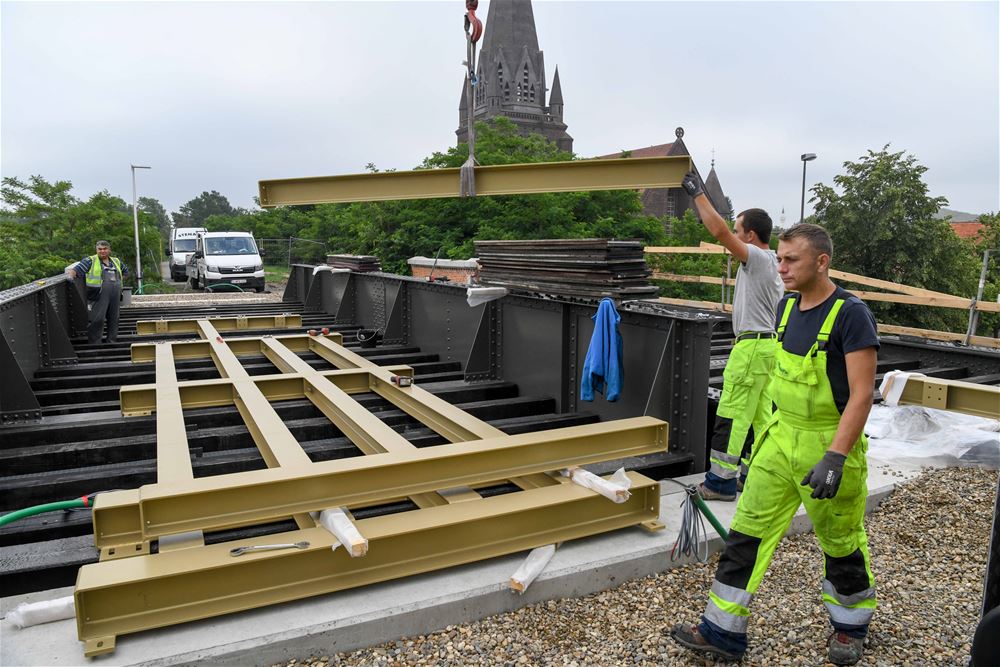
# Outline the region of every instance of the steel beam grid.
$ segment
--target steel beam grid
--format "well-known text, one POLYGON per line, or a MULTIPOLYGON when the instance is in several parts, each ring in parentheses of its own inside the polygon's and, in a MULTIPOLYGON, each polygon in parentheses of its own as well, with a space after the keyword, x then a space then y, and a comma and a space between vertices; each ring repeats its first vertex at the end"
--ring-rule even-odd
MULTIPOLYGON (((485 166, 475 166, 476 192, 478 196, 650 188, 676 188, 692 165, 688 156, 579 160, 560 162, 485 166)), ((259 199, 263 208, 287 205, 459 197, 460 168, 436 169, 266 180, 259 181, 259 199)))
POLYGON ((85 642, 85 656, 113 651, 118 635, 259 607, 450 567, 657 520, 659 512, 659 482, 631 472, 632 497, 619 505, 577 485, 567 484, 357 521, 358 530, 369 540, 369 553, 363 558, 350 558, 345 549, 332 549, 336 539, 323 528, 311 528, 246 540, 240 546, 308 541, 306 549, 249 553, 236 559, 230 555, 231 542, 83 566, 74 592, 79 639, 85 642))
POLYGON ((194 331, 201 339, 132 346, 136 362, 156 361, 156 384, 121 389, 124 414, 156 413, 157 483, 134 490, 99 494, 92 515, 96 544, 102 551, 102 562, 81 568, 76 591, 78 628, 87 656, 113 651, 117 635, 403 576, 637 524, 658 530, 658 484, 633 473, 638 489, 630 502, 622 506, 545 473, 571 466, 664 451, 667 447, 667 424, 649 417, 510 436, 416 386, 400 387, 393 376, 412 373, 411 367, 381 367, 341 345, 341 336, 271 336, 223 339, 217 326, 230 331, 244 328, 231 322, 246 317, 160 323, 160 332, 194 331), (194 479, 183 417, 183 408, 235 404, 269 469, 194 479), (269 403, 271 399, 304 397, 313 402, 366 456, 313 464, 269 403), (407 496, 421 509, 357 522, 360 530, 378 549, 376 557, 343 560, 344 550, 330 552, 333 538, 307 513, 331 507, 357 507, 407 496), (226 545, 204 546, 203 532, 283 519, 293 516, 300 530, 254 540, 261 545, 283 539, 312 543, 306 551, 262 553, 233 560, 226 545), (418 449, 350 397, 367 390, 376 393, 443 436, 450 444, 418 449), (174 362, 181 358, 211 358, 222 379, 178 382, 174 362), (262 354, 282 372, 277 375, 250 377, 237 356, 262 354), (524 491, 483 499, 469 486, 496 483, 496 479, 511 480, 524 491), (338 368, 320 372, 297 355, 310 350, 338 368), (160 542, 159 554, 151 555, 149 545, 154 538, 160 542), (398 553, 419 554, 399 560, 398 553), (147 600, 135 607, 136 596, 147 600))

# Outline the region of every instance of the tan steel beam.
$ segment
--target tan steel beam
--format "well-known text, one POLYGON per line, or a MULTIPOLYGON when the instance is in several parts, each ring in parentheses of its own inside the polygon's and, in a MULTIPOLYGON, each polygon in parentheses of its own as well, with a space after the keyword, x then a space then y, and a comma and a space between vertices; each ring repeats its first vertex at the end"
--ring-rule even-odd
MULTIPOLYGON (((679 187, 684 175, 692 168, 690 158, 686 156, 580 160, 546 163, 482 166, 475 168, 476 195, 502 195, 581 191, 679 187)), ((459 197, 460 169, 448 168, 285 179, 263 180, 259 182, 259 196, 262 207, 343 202, 378 201, 452 197, 459 197)))
POLYGON ((994 419, 1000 419, 1000 387, 943 379, 910 377, 907 381, 899 402, 959 412, 994 419))
MULTIPOLYGON (((185 381, 177 383, 183 409, 229 406, 234 404, 231 380, 227 378, 185 381)), ((295 373, 289 374, 250 376, 260 391, 271 401, 292 400, 306 397, 302 375, 295 373)), ((125 416, 148 416, 156 410, 157 385, 153 384, 121 386, 120 399, 122 411, 125 416)), ((318 371, 319 375, 325 377, 347 394, 370 393, 369 371, 361 369, 329 370, 318 371)), ((413 367, 404 365, 384 366, 387 371, 397 375, 413 377, 413 367)))
POLYGON ((358 530, 369 540, 369 552, 364 558, 351 558, 344 549, 330 550, 335 538, 323 528, 313 528, 239 541, 80 567, 74 595, 78 633, 87 657, 111 651, 120 635, 337 591, 377 582, 445 568, 652 521, 659 517, 659 483, 632 472, 632 498, 619 505, 573 483, 357 521, 358 530), (232 558, 229 550, 235 546, 301 542, 309 542, 308 548, 250 553, 232 558))
MULTIPOLYGON (((253 316, 240 316, 228 318, 208 318, 218 331, 233 331, 254 329, 295 328, 302 326, 302 315, 286 313, 281 315, 253 316)), ((138 335, 154 335, 161 334, 190 333, 198 331, 196 322, 201 320, 180 319, 172 320, 139 320, 136 324, 136 331, 138 335)))
MULTIPOLYGON (((405 453, 415 449, 411 443, 372 413, 357 403, 346 393, 278 341, 265 338, 260 341, 265 354, 278 369, 286 373, 297 373, 302 376, 306 396, 364 455, 390 452, 405 453)), ((412 500, 417 506, 423 508, 445 504, 448 500, 435 493, 415 494, 412 500)), ((369 373, 361 371, 369 377, 369 373)))
POLYGON ((461 443, 420 448, 404 454, 389 453, 314 463, 306 467, 259 470, 196 479, 189 482, 143 486, 139 491, 98 495, 93 512, 95 543, 100 547, 135 543, 173 533, 231 527, 264 522, 297 513, 365 503, 460 486, 468 486, 584 464, 667 451, 667 424, 650 416, 627 419, 461 443))
MULTIPOLYGON (((339 368, 361 367, 370 370, 371 389, 411 416, 417 419, 450 442, 459 442, 500 437, 504 435, 502 431, 445 401, 416 385, 402 388, 391 382, 391 373, 348 349, 329 340, 314 338, 309 344, 312 350, 339 368)), ((534 474, 509 480, 523 489, 540 487, 557 483, 545 474, 534 474)))
MULTIPOLYGON (((210 345, 203 340, 170 341, 174 348, 174 356, 176 360, 211 359, 210 345)), ((261 354, 260 342, 261 336, 252 337, 226 337, 225 341, 236 356, 255 356, 261 354)), ((283 342, 285 346, 296 352, 301 352, 309 350, 309 339, 314 337, 307 334, 285 334, 269 336, 283 342)), ((131 347, 131 362, 136 363, 155 362, 155 347, 157 343, 133 343, 131 347)), ((342 334, 334 332, 322 336, 342 345, 342 334)))
POLYGON ((186 431, 171 345, 156 345, 156 388, 155 392, 156 414, 156 437, 157 483, 190 480, 194 478, 191 462, 186 431))

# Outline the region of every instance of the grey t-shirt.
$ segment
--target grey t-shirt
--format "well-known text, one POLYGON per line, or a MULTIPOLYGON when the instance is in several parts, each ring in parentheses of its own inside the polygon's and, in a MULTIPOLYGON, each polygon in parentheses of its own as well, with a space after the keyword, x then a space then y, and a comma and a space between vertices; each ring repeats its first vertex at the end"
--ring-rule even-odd
POLYGON ((778 274, 776 252, 767 248, 767 250, 748 244, 748 255, 746 263, 741 263, 737 273, 737 279, 733 301, 733 329, 735 333, 750 332, 768 332, 774 330, 776 306, 784 294, 784 286, 778 274))

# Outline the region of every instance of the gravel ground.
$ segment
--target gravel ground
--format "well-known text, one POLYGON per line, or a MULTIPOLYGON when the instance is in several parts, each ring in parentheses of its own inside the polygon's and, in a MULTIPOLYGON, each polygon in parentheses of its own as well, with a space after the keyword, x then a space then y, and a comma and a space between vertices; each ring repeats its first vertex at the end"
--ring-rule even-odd
MULTIPOLYGON (((998 472, 972 469, 931 470, 898 489, 867 522, 880 605, 872 625, 862 666, 968 665, 971 638, 979 618, 984 572, 998 472)), ((587 597, 545 602, 476 622, 353 652, 291 661, 287 664, 320 667, 324 665, 695 665, 720 664, 691 655, 662 634, 676 622, 699 618, 718 560, 717 554, 708 563, 684 566, 587 597)), ((754 602, 750 633, 751 648, 742 665, 822 665, 826 659, 825 641, 830 630, 819 592, 822 573, 821 552, 811 532, 782 541, 754 602)))

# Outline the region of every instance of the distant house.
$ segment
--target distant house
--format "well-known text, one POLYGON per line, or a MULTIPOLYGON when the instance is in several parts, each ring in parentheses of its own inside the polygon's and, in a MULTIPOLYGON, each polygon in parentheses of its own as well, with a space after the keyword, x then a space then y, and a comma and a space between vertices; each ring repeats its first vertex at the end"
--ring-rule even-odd
MULTIPOLYGON (((644 213, 657 217, 670 216, 681 217, 686 210, 693 208, 691 201, 683 189, 679 188, 650 188, 639 190, 644 213)), ((684 129, 679 127, 675 132, 676 140, 670 143, 654 145, 641 148, 623 150, 616 153, 598 156, 597 159, 609 159, 626 157, 635 158, 673 156, 691 156, 683 141, 684 129)), ((734 214, 725 195, 716 172, 713 158, 709 175, 703 179, 707 196, 721 216, 728 219, 734 214)))
POLYGON ((984 226, 984 225, 977 220, 976 221, 964 222, 958 222, 950 221, 949 224, 958 237, 965 239, 973 239, 977 237, 984 226))
POLYGON ((984 225, 980 223, 977 215, 966 213, 945 208, 942 208, 933 216, 938 219, 946 219, 957 236, 963 239, 974 239, 978 236, 984 225))

